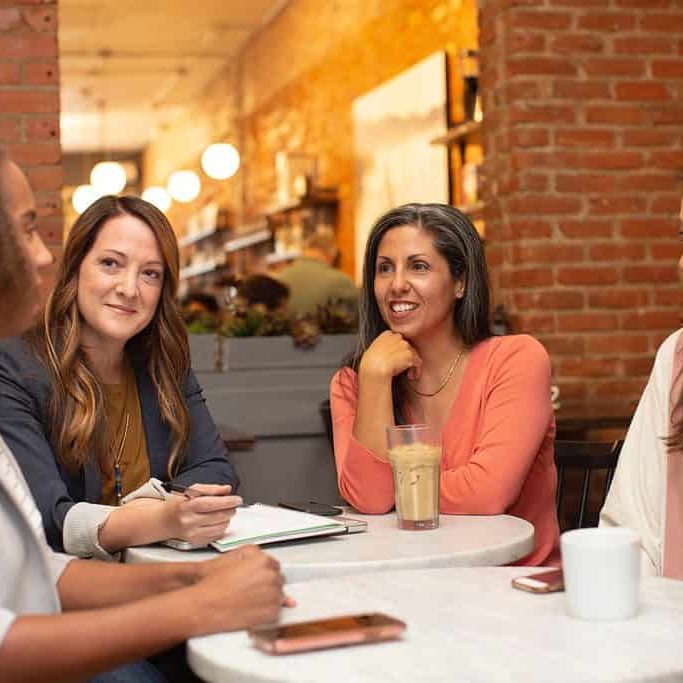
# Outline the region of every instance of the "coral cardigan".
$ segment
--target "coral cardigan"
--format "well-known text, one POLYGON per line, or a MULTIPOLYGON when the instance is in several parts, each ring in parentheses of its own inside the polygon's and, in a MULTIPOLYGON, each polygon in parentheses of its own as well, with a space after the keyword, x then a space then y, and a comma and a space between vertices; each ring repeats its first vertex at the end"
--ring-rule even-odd
MULTIPOLYGON (((547 353, 540 343, 526 335, 489 338, 479 343, 471 351, 461 384, 444 428, 440 494, 440 512, 447 514, 466 514, 489 515, 506 513, 527 519, 535 527, 535 548, 520 564, 559 564, 559 529, 555 504, 557 481, 553 447, 555 426, 550 397, 551 367, 547 353)), ((364 513, 386 513, 394 506, 394 492, 390 465, 360 443, 352 434, 356 411, 358 376, 351 368, 343 368, 335 374, 331 384, 331 405, 334 434, 334 447, 340 493, 351 504, 364 513)))

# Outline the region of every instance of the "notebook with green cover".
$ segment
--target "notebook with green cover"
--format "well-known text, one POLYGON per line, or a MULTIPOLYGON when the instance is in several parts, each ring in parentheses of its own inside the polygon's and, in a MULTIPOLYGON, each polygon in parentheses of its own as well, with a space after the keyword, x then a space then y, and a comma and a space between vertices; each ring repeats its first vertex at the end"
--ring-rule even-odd
POLYGON ((223 552, 248 544, 262 545, 289 540, 342 533, 346 533, 347 527, 345 523, 336 519, 259 503, 239 508, 231 521, 226 536, 209 544, 217 550, 223 552))

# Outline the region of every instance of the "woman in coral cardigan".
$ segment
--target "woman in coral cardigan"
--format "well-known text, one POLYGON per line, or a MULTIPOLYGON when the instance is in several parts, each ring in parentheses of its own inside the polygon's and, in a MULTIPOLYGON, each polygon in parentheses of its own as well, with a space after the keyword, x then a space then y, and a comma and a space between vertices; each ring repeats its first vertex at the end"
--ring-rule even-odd
POLYGON ((550 398, 551 366, 543 346, 527 335, 492 337, 489 330, 489 301, 486 265, 480 238, 468 218, 454 207, 437 204, 409 204, 389 211, 376 222, 368 239, 364 261, 359 349, 332 380, 331 393, 335 454, 340 492, 347 501, 364 513, 387 513, 394 505, 393 479, 386 451, 386 427, 393 424, 428 423, 443 431, 443 448, 440 490, 440 512, 447 514, 512 514, 530 521, 535 527, 535 547, 524 564, 551 564, 557 562, 559 531, 555 506, 557 478, 553 455, 555 424, 550 398))

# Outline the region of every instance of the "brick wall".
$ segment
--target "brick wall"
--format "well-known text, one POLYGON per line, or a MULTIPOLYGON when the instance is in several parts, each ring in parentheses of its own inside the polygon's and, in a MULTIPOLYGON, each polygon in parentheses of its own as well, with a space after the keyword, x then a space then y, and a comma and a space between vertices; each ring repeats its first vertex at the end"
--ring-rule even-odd
POLYGON ((497 298, 507 303, 516 327, 536 335, 551 352, 565 412, 581 414, 627 411, 642 390, 654 353, 662 339, 679 326, 683 295, 676 268, 681 249, 678 239, 678 211, 683 185, 683 7, 679 0, 483 0, 480 17, 486 151, 487 247, 497 298))
POLYGON ((61 244, 63 231, 60 192, 62 184, 61 153, 59 138, 59 77, 57 31, 57 0, 5 0, 0 3, 0 145, 5 147, 10 157, 24 168, 35 191, 40 215, 40 228, 46 243, 58 252, 61 244))
MULTIPOLYGON (((168 172, 183 165, 195 165, 204 145, 225 137, 238 145, 244 161, 241 172, 219 192, 230 201, 239 202, 247 217, 267 208, 273 201, 275 190, 275 153, 280 150, 303 151, 318 156, 321 184, 338 186, 341 201, 338 228, 343 270, 354 274, 354 221, 353 214, 354 170, 351 101, 438 50, 446 50, 451 64, 449 79, 453 120, 463 117, 458 109, 461 91, 456 55, 460 49, 477 47, 476 0, 345 0, 341 2, 321 2, 317 0, 292 0, 285 10, 248 44, 241 55, 196 103, 188 114, 161 134, 145 155, 146 182, 165 182, 168 172)), ((188 209, 176 208, 172 218, 179 226, 188 209)), ((215 186, 207 186, 207 195, 219 193, 215 186)))

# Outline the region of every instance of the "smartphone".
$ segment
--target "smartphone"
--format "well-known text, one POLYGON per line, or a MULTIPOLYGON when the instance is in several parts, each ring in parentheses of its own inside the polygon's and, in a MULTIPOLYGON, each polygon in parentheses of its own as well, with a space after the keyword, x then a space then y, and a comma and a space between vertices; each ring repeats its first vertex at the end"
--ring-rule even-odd
POLYGON ((249 629, 249 635, 256 647, 270 654, 285 654, 327 648, 398 639, 406 628, 405 622, 381 613, 367 613, 273 626, 263 626, 249 629))
POLYGON ((323 516, 334 516, 343 514, 343 509, 341 508, 313 501, 305 502, 298 501, 290 502, 279 502, 280 507, 286 508, 323 516))
POLYGON ((516 578, 512 580, 512 586, 518 589, 535 593, 548 593, 562 591, 564 590, 564 583, 562 569, 555 569, 549 571, 516 578))

